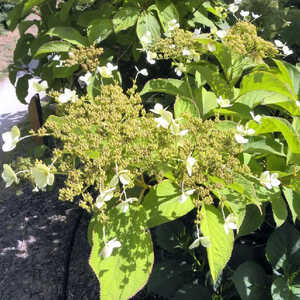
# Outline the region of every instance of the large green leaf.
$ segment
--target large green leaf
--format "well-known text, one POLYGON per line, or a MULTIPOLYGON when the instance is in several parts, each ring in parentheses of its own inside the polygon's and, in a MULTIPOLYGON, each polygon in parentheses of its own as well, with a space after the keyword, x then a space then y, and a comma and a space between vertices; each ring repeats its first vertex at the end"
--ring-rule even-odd
POLYGON ((285 275, 288 275, 292 273, 300 270, 300 234, 295 227, 287 223, 273 232, 268 240, 266 248, 266 255, 268 260, 275 270, 283 269, 285 275))
POLYGON ((136 29, 137 35, 141 43, 144 47, 148 45, 145 43, 140 39, 147 33, 145 32, 150 32, 151 36, 152 42, 156 42, 161 36, 160 24, 158 22, 157 18, 150 12, 143 12, 139 17, 137 22, 137 26, 136 29))
POLYGON ((113 27, 112 23, 110 19, 98 18, 89 23, 87 33, 89 41, 91 44, 95 42, 97 40, 102 41, 108 37, 113 31, 113 27))
POLYGON ((295 294, 289 285, 287 279, 286 279, 282 277, 279 277, 275 279, 271 287, 271 291, 272 297, 273 300, 295 300, 299 299, 300 295, 299 293, 295 294))
POLYGON ((174 184, 169 180, 165 180, 160 183, 152 188, 145 197, 143 202, 143 206, 146 212, 147 218, 147 224, 149 228, 154 227, 159 225, 176 219, 186 214, 194 208, 194 204, 190 196, 184 203, 179 203, 179 196, 181 195, 181 191, 179 187, 174 184))
POLYGON ((65 2, 61 9, 59 13, 59 18, 60 16, 61 21, 66 22, 69 16, 69 13, 72 7, 75 2, 75 0, 67 0, 69 1, 65 2))
POLYGON ((39 56, 38 55, 50 53, 69 52, 71 48, 72 47, 70 43, 62 41, 52 41, 44 44, 39 48, 35 54, 35 56, 39 56))
POLYGON ((197 104, 192 102, 192 101, 178 97, 177 96, 176 101, 174 107, 174 111, 176 119, 178 119, 185 113, 189 113, 193 116, 198 117, 200 117, 200 112, 198 107, 197 104))
POLYGON ((239 266, 232 276, 232 279, 241 299, 242 300, 258 300, 269 299, 269 295, 267 289, 267 277, 265 272, 263 268, 259 265, 251 261, 247 261, 239 266))
POLYGON ((297 193, 291 189, 286 187, 283 187, 283 192, 289 206, 293 219, 294 223, 296 220, 297 217, 300 221, 300 194, 297 193))
POLYGON ((234 238, 232 230, 229 230, 227 235, 224 228, 224 219, 222 213, 218 209, 211 205, 207 205, 203 204, 201 211, 202 218, 201 221, 201 231, 204 236, 209 238, 210 242, 210 245, 207 249, 206 247, 211 275, 215 284, 219 276, 229 260, 233 249, 234 238))
POLYGON ((250 122, 249 126, 255 130, 256 135, 274 132, 281 132, 288 144, 290 150, 294 153, 300 153, 300 140, 297 134, 292 126, 286 119, 275 117, 266 117, 268 116, 261 118, 261 123, 259 124, 254 121, 250 121, 250 122))
POLYGON ((47 33, 49 36, 53 36, 61 38, 61 39, 69 42, 72 44, 79 46, 87 46, 88 44, 87 38, 81 35, 79 31, 73 28, 73 27, 62 26, 60 27, 54 27, 50 29, 47 33))
POLYGON ((140 13, 139 9, 134 7, 121 7, 113 17, 112 21, 115 33, 116 32, 117 33, 121 31, 125 30, 135 25, 137 21, 138 17, 140 13))
POLYGON ((277 227, 281 226, 285 221, 288 215, 288 213, 285 201, 284 200, 281 195, 281 192, 279 191, 275 192, 271 195, 271 203, 273 212, 273 216, 277 227))
POLYGON ((93 242, 91 254, 89 262, 100 283, 101 291, 100 300, 127 300, 133 296, 146 284, 151 273, 154 259, 151 237, 150 233, 145 227, 146 214, 141 207, 131 207, 127 214, 121 213, 115 209, 111 210, 109 214, 110 222, 105 229, 106 240, 107 242, 115 238, 121 243, 121 247, 114 249, 110 257, 104 258, 99 255, 104 246, 103 233, 103 223, 98 221, 93 224, 92 231, 92 238, 93 242))

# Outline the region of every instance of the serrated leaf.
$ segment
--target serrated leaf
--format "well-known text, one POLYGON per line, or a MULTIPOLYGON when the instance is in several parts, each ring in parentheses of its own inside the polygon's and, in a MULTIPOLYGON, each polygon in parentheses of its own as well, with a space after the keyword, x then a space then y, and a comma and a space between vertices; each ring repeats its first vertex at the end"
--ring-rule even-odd
POLYGON ((270 199, 272 207, 274 220, 277 226, 278 227, 282 225, 285 221, 288 215, 287 208, 284 200, 281 195, 281 193, 279 190, 271 195, 271 199, 270 199))
POLYGON ((179 14, 173 2, 169 0, 156 0, 155 2, 158 14, 159 19, 165 32, 167 32, 169 31, 168 26, 170 21, 175 19, 178 23, 179 21, 179 14))
POLYGON ((135 25, 137 21, 138 17, 140 13, 139 9, 138 9, 134 7, 121 7, 113 17, 112 21, 115 33, 116 32, 117 33, 121 31, 125 30, 135 25))
POLYGON ((296 220, 297 217, 300 221, 300 194, 297 193, 291 189, 286 187, 283 187, 283 192, 289 206, 292 216, 294 223, 296 220))
POLYGON ((200 225, 203 236, 208 237, 210 241, 210 246, 206 248, 210 270, 211 275, 215 284, 219 276, 229 260, 233 249, 234 238, 232 230, 229 230, 227 235, 224 229, 224 221, 222 213, 216 208, 211 205, 205 205, 205 203, 202 207, 201 212, 202 217, 200 225))
POLYGON ((54 27, 50 29, 47 33, 47 35, 61 38, 61 39, 71 43, 72 44, 79 46, 87 46, 88 44, 87 38, 81 35, 79 31, 73 28, 73 27, 62 26, 60 27, 54 27))
POLYGON ((106 39, 113 31, 113 27, 112 23, 110 19, 106 19, 100 18, 93 20, 90 24, 89 22, 87 33, 89 41, 91 44, 95 42, 97 40, 102 41, 106 39))
POLYGON ((239 266, 232 276, 232 279, 241 299, 242 300, 256 300, 269 299, 267 289, 267 277, 265 272, 263 268, 259 265, 251 261, 247 261, 239 266))
POLYGON ((111 256, 104 258, 99 255, 104 246, 103 233, 103 224, 98 221, 93 225, 92 232, 92 250, 89 262, 99 281, 101 286, 100 295, 101 300, 127 300, 136 294, 146 283, 151 273, 154 259, 151 236, 149 231, 145 227, 146 214, 142 208, 131 207, 127 214, 120 213, 115 208, 109 212, 110 221, 109 225, 105 227, 106 241, 116 238, 121 243, 121 247, 113 250, 111 256))
POLYGON ((278 277, 280 278, 276 278, 272 284, 271 289, 272 299, 275 300, 295 300, 299 299, 300 294, 297 295, 293 293, 291 289, 288 284, 287 280, 282 277, 278 277))
POLYGON ((169 180, 165 180, 160 183, 152 188, 150 190, 143 200, 143 206, 146 212, 147 218, 147 224, 149 228, 151 228, 159 225, 176 219, 186 214, 194 208, 193 202, 190 195, 184 203, 179 203, 179 198, 181 194, 181 190, 178 186, 174 184, 169 180))

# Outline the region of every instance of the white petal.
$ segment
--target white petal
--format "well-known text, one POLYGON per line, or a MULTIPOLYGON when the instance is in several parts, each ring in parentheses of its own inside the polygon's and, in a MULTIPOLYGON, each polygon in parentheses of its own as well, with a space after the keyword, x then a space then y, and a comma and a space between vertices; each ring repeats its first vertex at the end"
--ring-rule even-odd
POLYGON ((245 138, 240 134, 235 134, 235 136, 234 136, 237 143, 244 144, 248 142, 249 140, 245 138))
POLYGON ((275 45, 278 47, 282 47, 285 45, 279 40, 274 40, 275 45))

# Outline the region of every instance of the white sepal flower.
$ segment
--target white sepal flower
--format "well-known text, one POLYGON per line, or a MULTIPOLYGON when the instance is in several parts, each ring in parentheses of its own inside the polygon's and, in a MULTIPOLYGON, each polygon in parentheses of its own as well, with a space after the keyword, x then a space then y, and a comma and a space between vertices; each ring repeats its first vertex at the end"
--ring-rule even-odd
POLYGON ((173 121, 173 116, 171 112, 164 110, 163 110, 160 115, 160 117, 154 119, 157 124, 157 127, 162 127, 166 129, 168 129, 170 125, 173 121))
MULTIPOLYGON (((46 89, 48 89, 48 85, 47 81, 43 80, 45 81, 43 81, 39 83, 35 81, 31 81, 32 87, 35 91, 37 93, 41 93, 45 94, 46 89)), ((40 95, 41 99, 43 96, 44 95, 40 95)))
POLYGON ((175 69, 175 72, 178 77, 182 76, 182 72, 177 66, 175 69))
POLYGON ((243 135, 251 135, 255 134, 255 130, 251 128, 248 128, 247 124, 245 127, 242 125, 237 125, 237 129, 238 133, 239 133, 243 135))
POLYGON ((266 171, 262 173, 260 177, 260 183, 266 187, 268 189, 272 189, 274 187, 278 187, 281 183, 278 179, 278 173, 275 173, 271 174, 270 171, 266 171))
POLYGON ((218 30, 216 33, 217 37, 221 39, 225 38, 225 37, 227 34, 228 33, 224 30, 218 30))
POLYGON ((201 28, 197 28, 199 29, 195 29, 193 33, 195 38, 199 38, 201 33, 201 28))
POLYGON ((284 54, 284 55, 288 56, 292 54, 293 54, 293 50, 289 49, 289 47, 285 45, 282 47, 282 50, 284 54))
POLYGON ((300 107, 300 101, 297 100, 296 103, 297 106, 300 107))
POLYGON ((129 198, 124 201, 123 201, 117 205, 117 210, 118 208, 121 212, 125 213, 127 212, 129 208, 129 204, 131 204, 135 201, 138 201, 138 199, 133 197, 134 198, 129 198))
POLYGON ((242 0, 234 0, 234 4, 238 5, 241 4, 242 0))
POLYGON ((154 107, 154 109, 150 109, 150 111, 156 114, 161 115, 161 114, 164 110, 163 106, 159 103, 156 103, 154 107))
POLYGON ((279 40, 274 40, 275 45, 280 48, 281 48, 285 45, 279 40))
POLYGON ((199 237, 193 241, 193 242, 189 247, 190 251, 191 250, 200 246, 201 245, 206 248, 210 247, 210 241, 209 237, 203 236, 201 237, 199 237))
POLYGON ((250 111, 250 114, 253 120, 258 123, 260 124, 261 122, 261 118, 263 118, 259 115, 255 115, 253 111, 250 111))
POLYGON ((36 188, 43 190, 45 189, 47 185, 53 185, 54 181, 54 174, 52 174, 50 168, 47 166, 41 163, 38 163, 36 166, 31 169, 31 174, 33 178, 36 185, 36 188))
POLYGON ((149 74, 147 69, 145 68, 144 68, 140 70, 140 74, 142 74, 144 76, 148 76, 149 74))
POLYGON ((192 176, 192 169, 195 163, 196 163, 196 159, 191 156, 189 156, 186 161, 186 165, 187 171, 189 176, 192 176))
POLYGON ((111 188, 102 192, 103 191, 100 191, 100 195, 96 198, 96 202, 95 205, 99 210, 103 206, 105 202, 109 201, 113 198, 115 189, 115 187, 113 188, 111 188))
POLYGON ((114 65, 109 62, 109 63, 106 64, 106 66, 97 67, 97 71, 99 72, 101 76, 107 78, 111 78, 112 76, 112 72, 118 69, 118 66, 114 65))
POLYGON ((182 50, 182 55, 184 56, 188 56, 192 53, 191 52, 190 50, 185 48, 185 49, 182 50))
POLYGON ((228 10, 232 13, 234 14, 235 13, 239 10, 238 4, 237 6, 235 3, 233 3, 229 5, 228 10))
POLYGON ((15 183, 19 183, 19 180, 16 174, 11 167, 7 164, 3 164, 3 167, 2 178, 5 182, 6 183, 5 188, 7 188, 13 184, 15 181, 15 183))
POLYGON ((252 12, 252 17, 255 19, 257 19, 262 16, 258 14, 256 14, 252 12))
POLYGON ((245 17, 249 16, 249 11, 247 11, 241 10, 240 14, 243 18, 247 18, 245 17))
POLYGON ((92 77, 92 74, 88 71, 86 74, 79 77, 79 81, 80 81, 86 84, 87 85, 89 84, 92 77))
POLYGON ((182 190, 182 194, 180 195, 178 199, 179 203, 184 203, 190 195, 191 196, 195 191, 195 189, 191 189, 193 190, 188 190, 186 191, 182 190))
POLYGON ((217 98, 217 102, 220 107, 223 108, 231 107, 233 105, 231 104, 229 99, 223 99, 222 96, 220 96, 217 98))
POLYGON ((168 26, 168 30, 171 31, 175 30, 175 29, 180 27, 180 26, 177 20, 175 19, 171 19, 173 20, 169 21, 168 26))
POLYGON ((232 214, 229 215, 225 218, 224 229, 227 235, 229 234, 229 229, 234 230, 238 229, 237 225, 236 224, 236 217, 232 214))
POLYGON ((121 247, 121 243, 115 238, 109 241, 110 242, 105 243, 105 245, 101 251, 100 254, 103 258, 107 258, 111 256, 114 249, 114 248, 118 248, 121 247))
POLYGON ((119 175, 120 183, 121 181, 122 185, 129 185, 131 181, 131 179, 129 175, 129 171, 127 170, 123 170, 121 171, 120 171, 118 175, 119 175))
POLYGON ((248 143, 249 139, 245 138, 243 135, 239 134, 236 133, 234 136, 237 143, 242 144, 248 143))
POLYGON ((69 88, 65 88, 64 91, 65 92, 58 97, 58 101, 63 104, 70 102, 75 103, 77 101, 78 97, 76 93, 76 91, 68 89, 69 88))
POLYGON ((147 59, 148 63, 153 64, 157 63, 156 62, 155 58, 157 57, 156 53, 154 53, 149 51, 147 52, 146 53, 146 61, 147 59))
POLYGON ((56 55, 51 59, 54 61, 56 61, 60 63, 56 64, 56 67, 62 67, 63 65, 63 61, 61 60, 61 56, 60 55, 56 55))
POLYGON ((6 132, 2 134, 2 138, 4 142, 2 149, 3 152, 8 152, 12 150, 16 147, 16 145, 20 139, 20 131, 18 127, 17 126, 13 126, 10 131, 6 132))

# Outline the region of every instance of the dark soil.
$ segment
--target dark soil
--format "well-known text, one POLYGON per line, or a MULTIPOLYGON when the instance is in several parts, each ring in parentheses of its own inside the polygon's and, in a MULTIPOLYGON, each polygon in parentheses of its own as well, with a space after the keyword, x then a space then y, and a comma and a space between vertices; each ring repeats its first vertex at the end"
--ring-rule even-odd
POLYGON ((57 201, 57 191, 33 193, 30 185, 25 186, 22 190, 22 194, 18 196, 13 188, 5 189, 2 181, 0 187, 1 192, 0 208, 0 300, 69 300, 86 299, 93 300, 99 299, 99 286, 97 280, 88 264, 90 249, 86 238, 89 216, 74 205, 57 201))

